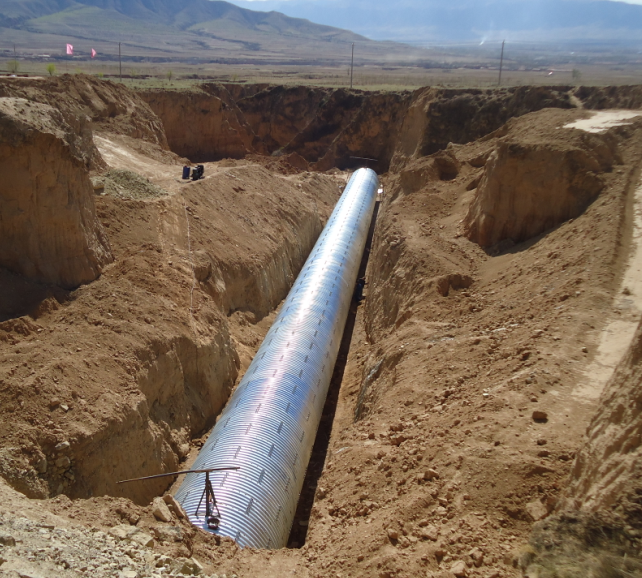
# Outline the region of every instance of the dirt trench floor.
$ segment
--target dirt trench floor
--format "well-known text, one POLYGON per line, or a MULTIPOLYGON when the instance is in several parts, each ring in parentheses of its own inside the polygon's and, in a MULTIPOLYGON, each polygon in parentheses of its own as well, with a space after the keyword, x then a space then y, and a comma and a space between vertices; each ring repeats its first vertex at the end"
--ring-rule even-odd
MULTIPOLYGON (((605 176, 606 188, 582 215, 522 244, 502 247, 488 253, 462 236, 462 223, 482 170, 474 160, 487 153, 496 137, 452 148, 462 167, 454 178, 427 182, 410 192, 404 192, 399 175, 387 174, 368 270, 365 299, 359 306, 333 422, 322 423, 321 434, 330 437, 327 454, 315 456, 311 468, 323 470, 313 489, 316 498, 309 517, 296 519, 292 548, 275 551, 252 551, 193 529, 174 512, 169 522, 160 522, 157 508, 118 497, 27 499, 2 482, 0 489, 0 572, 10 576, 163 576, 200 572, 206 575, 245 576, 349 577, 506 578, 522 575, 516 563, 528 540, 532 525, 552 512, 568 478, 571 464, 603 387, 640 318, 642 263, 638 249, 642 195, 639 152, 642 139, 639 131, 621 142, 622 162, 605 176)), ((158 186, 175 187, 177 165, 161 175, 152 167, 152 154, 98 138, 97 143, 108 164, 147 176, 158 186)), ((242 375, 275 313, 260 317, 236 313, 228 317, 242 375)), ((189 464, 203 438, 186 440, 181 466, 189 464)), ((206 166, 212 179, 229 170, 225 161, 206 166)), ((75 334, 68 344, 80 352, 87 337, 75 334)), ((287 177, 305 185, 311 177, 303 173, 287 177)), ((565 123, 583 116, 568 111, 565 123)), ((539 130, 542 119, 537 116, 531 129, 539 130)), ((265 158, 259 170, 271 170, 265 158)), ((334 174, 337 182, 345 181, 346 175, 334 174)))

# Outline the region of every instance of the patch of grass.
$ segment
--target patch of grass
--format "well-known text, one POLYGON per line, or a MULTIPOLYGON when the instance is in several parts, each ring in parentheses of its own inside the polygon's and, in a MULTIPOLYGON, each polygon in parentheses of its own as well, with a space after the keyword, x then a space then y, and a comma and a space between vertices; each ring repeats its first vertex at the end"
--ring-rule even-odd
POLYGON ((157 198, 169 195, 167 191, 156 185, 147 179, 131 171, 126 170, 112 169, 103 175, 92 179, 95 188, 98 193, 123 199, 134 200, 140 200, 157 198))
POLYGON ((529 545, 519 558, 518 563, 525 577, 534 578, 642 578, 642 561, 640 557, 640 540, 637 534, 618 517, 610 514, 589 514, 577 512, 572 514, 568 513, 553 516, 534 526, 529 545))

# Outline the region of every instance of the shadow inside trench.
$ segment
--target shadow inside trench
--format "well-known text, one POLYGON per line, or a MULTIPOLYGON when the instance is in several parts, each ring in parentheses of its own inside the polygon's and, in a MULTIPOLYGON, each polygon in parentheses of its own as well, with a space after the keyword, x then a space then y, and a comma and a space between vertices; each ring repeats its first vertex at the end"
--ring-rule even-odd
MULTIPOLYGON (((341 385, 346 366, 357 315, 358 303, 353 299, 351 303, 338 354, 322 415, 297 507, 287 546, 289 548, 298 548, 304 545, 306 540, 309 520, 319 479, 323 471, 328 448, 341 385)), ((380 205, 379 200, 375 206, 368 233, 367 239, 358 274, 358 278, 365 277, 371 246, 380 205)))

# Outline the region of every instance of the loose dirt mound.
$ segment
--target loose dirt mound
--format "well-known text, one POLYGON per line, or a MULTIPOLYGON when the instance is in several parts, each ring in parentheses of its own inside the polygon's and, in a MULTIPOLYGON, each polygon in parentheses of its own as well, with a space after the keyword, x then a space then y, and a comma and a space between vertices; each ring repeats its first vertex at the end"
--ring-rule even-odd
POLYGON ((533 113, 509 122, 502 131, 507 134, 499 139, 489 155, 473 201, 464 221, 464 231, 468 238, 486 248, 507 240, 517 243, 527 240, 569 219, 579 216, 604 188, 603 173, 611 171, 614 165, 621 162, 617 150, 617 139, 610 133, 590 134, 580 130, 563 128, 569 117, 561 111, 550 110, 539 113, 533 113))
MULTIPOLYGON (((601 173, 602 189, 585 211, 528 241, 489 254, 463 235, 463 220, 482 181, 492 152, 513 136, 507 129, 467 144, 447 144, 500 128, 504 106, 535 101, 533 106, 564 105, 569 94, 526 89, 456 93, 423 91, 390 97, 397 109, 386 111, 384 96, 338 94, 297 92, 263 87, 230 87, 214 120, 230 127, 229 135, 246 126, 251 130, 221 143, 279 142, 279 155, 207 163, 203 181, 180 181, 183 160, 164 149, 150 109, 134 106, 133 125, 124 113, 106 117, 79 95, 103 90, 92 81, 84 88, 65 78, 76 97, 61 96, 61 110, 89 111, 95 119, 93 168, 106 162, 115 173, 95 175, 121 192, 96 195, 97 217, 106 231, 115 260, 97 280, 70 293, 0 269, 1 286, 20 295, 0 326, 0 474, 28 496, 60 496, 33 503, 0 484, 2 560, 21 573, 81 571, 107 577, 118 571, 150 575, 192 568, 191 556, 219 575, 408 578, 412 576, 502 578, 517 576, 555 533, 568 543, 584 544, 594 528, 611 528, 616 539, 638 538, 625 526, 597 517, 585 525, 557 516, 522 554, 533 523, 553 512, 566 485, 575 453, 598 404, 584 371, 592 363, 607 317, 631 317, 627 308, 611 309, 631 240, 632 190, 638 183, 642 128, 636 122, 585 142, 608 144, 589 147, 596 159, 617 158, 612 170, 601 173), (240 550, 230 542, 191 528, 151 498, 165 490, 166 482, 116 486, 116 480, 177 468, 187 464, 258 345, 339 194, 346 175, 297 172, 308 163, 342 163, 350 154, 382 152, 396 169, 382 179, 385 188, 368 269, 365 302, 359 307, 334 419, 323 421, 320 435, 329 439, 328 453, 316 456, 310 470, 323 470, 320 479, 309 478, 306 492, 317 494, 309 519, 301 512, 292 535, 298 549, 271 551, 240 550), (260 121, 259 108, 271 103, 272 123, 294 111, 280 131, 260 121), (308 94, 311 111, 303 128, 297 124, 298 102, 308 94), (460 125, 436 114, 442 107, 465 117, 460 125), (95 547, 97 565, 80 551, 95 547), (381 124, 365 109, 377 103, 381 124), (144 126, 145 142, 131 137, 144 126), (446 99, 467 96, 450 108, 446 99), (432 156, 427 143, 442 143, 432 156), (55 534, 69 523, 69 535, 55 534), (26 522, 11 513, 24 510, 26 522), (487 104, 487 114, 473 120, 487 104)), ((523 121, 521 142, 545 148, 545 135, 584 151, 570 129, 555 128, 584 114, 577 111, 543 111, 523 121)), ((634 408, 624 408, 618 393, 602 414, 610 423, 623 416, 622 430, 634 427, 634 408)), ((605 489, 599 468, 587 471, 577 496, 605 489)), ((201 100, 187 105, 182 120, 199 127, 201 100)), ((33 90, 34 100, 50 98, 32 86, 13 83, 10 90, 33 90)), ((594 426, 597 456, 605 455, 599 425, 594 426)), ((119 86, 110 95, 138 101, 119 86)), ((606 458, 628 467, 627 456, 606 458)), ((606 550, 620 556, 636 549, 606 550)), ((635 513, 636 501, 620 502, 635 513)))
POLYGON ((87 169, 96 152, 87 123, 82 116, 69 124, 58 109, 21 98, 0 97, 0 173, 4 176, 0 189, 0 220, 2 227, 0 234, 0 265, 33 281, 54 284, 67 288, 73 288, 96 279, 106 264, 112 261, 111 249, 103 229, 96 218, 92 187, 87 169))
POLYGON ((5 78, 0 84, 0 96, 18 97, 49 105, 60 111, 66 117, 88 116, 98 129, 124 135, 155 144, 164 149, 168 148, 163 126, 159 119, 137 95, 121 84, 100 80, 92 76, 82 74, 74 75, 65 75, 46 78, 5 78))

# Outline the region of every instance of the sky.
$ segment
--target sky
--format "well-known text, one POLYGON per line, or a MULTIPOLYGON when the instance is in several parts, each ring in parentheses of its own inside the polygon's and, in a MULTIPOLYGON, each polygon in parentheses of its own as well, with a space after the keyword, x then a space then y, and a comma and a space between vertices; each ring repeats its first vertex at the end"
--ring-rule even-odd
POLYGON ((638 47, 642 41, 642 0, 612 1, 596 0, 486 0, 482 2, 475 0, 398 0, 394 3, 382 0, 227 0, 245 8, 262 11, 275 10, 296 18, 304 18, 316 23, 350 30, 371 39, 409 42, 435 40, 465 41, 501 39, 528 41, 545 41, 612 40, 634 42, 638 47), (575 10, 575 4, 582 5, 582 11, 575 10))
MULTIPOLYGON (((610 0, 613 1, 624 1, 625 3, 632 4, 642 5, 642 0, 610 0)), ((265 0, 245 0, 251 2, 255 2, 259 3, 265 0)), ((284 1, 289 1, 287 0, 281 0, 284 1)), ((527 1, 529 0, 525 0, 523 1, 527 1)), ((310 0, 313 1, 315 0, 310 0)))

